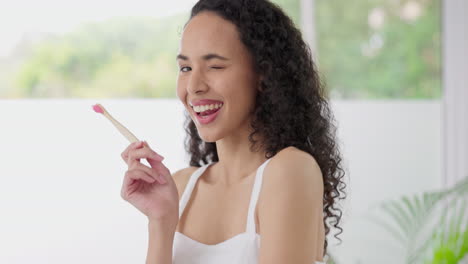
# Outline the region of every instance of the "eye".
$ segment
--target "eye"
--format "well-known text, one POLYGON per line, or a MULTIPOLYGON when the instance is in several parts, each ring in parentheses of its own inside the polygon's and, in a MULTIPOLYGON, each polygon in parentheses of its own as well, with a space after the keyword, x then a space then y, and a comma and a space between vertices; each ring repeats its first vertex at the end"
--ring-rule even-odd
POLYGON ((182 69, 189 68, 191 67, 183 67, 181 68, 180 69, 181 72, 187 72, 182 69))
POLYGON ((210 68, 217 69, 223 69, 224 67, 213 66, 213 67, 210 68))

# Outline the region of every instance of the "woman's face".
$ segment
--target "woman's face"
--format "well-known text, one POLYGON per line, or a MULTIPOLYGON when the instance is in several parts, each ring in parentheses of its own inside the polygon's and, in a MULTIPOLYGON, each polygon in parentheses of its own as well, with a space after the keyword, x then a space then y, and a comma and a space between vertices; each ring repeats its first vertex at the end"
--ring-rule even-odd
POLYGON ((229 134, 244 134, 239 132, 244 129, 248 129, 252 111, 255 106, 255 97, 259 83, 258 76, 255 72, 251 56, 241 41, 235 25, 212 12, 201 12, 190 20, 186 26, 181 39, 177 61, 179 68, 177 83, 177 95, 186 108, 197 127, 200 137, 207 142, 214 142, 225 137, 229 134), (218 111, 214 121, 204 124, 198 120, 197 114, 190 104, 202 99, 209 99, 218 101, 223 104, 218 111))

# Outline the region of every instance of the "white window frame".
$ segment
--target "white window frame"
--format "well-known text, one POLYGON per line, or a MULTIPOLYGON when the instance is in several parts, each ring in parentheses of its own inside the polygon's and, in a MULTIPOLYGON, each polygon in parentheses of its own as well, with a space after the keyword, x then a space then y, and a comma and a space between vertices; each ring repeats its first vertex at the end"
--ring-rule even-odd
POLYGON ((301 31, 303 35, 305 41, 309 46, 311 50, 314 63, 318 64, 317 48, 316 35, 315 10, 315 0, 301 0, 300 3, 301 27, 301 31))
POLYGON ((442 76, 443 98, 442 106, 443 114, 443 126, 442 130, 443 138, 443 179, 442 183, 444 187, 448 187, 465 177, 468 177, 468 15, 468 1, 464 0, 442 0, 442 76))

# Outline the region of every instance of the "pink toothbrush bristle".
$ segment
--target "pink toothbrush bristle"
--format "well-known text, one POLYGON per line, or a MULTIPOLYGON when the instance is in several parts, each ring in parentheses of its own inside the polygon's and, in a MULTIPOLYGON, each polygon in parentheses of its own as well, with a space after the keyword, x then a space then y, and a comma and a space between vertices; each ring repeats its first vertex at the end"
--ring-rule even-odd
POLYGON ((102 108, 100 106, 96 104, 97 105, 93 105, 93 109, 95 112, 103 114, 104 112, 102 108))

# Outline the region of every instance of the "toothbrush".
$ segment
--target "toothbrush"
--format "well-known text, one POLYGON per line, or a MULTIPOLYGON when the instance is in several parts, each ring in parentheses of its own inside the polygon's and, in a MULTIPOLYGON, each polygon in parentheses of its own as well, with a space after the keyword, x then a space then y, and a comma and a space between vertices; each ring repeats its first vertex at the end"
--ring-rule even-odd
POLYGON ((105 109, 101 104, 95 104, 94 106, 93 104, 93 109, 95 112, 103 114, 106 118, 110 120, 114 126, 118 129, 120 133, 124 136, 132 143, 137 142, 139 141, 137 137, 131 133, 128 129, 112 117, 105 109))

